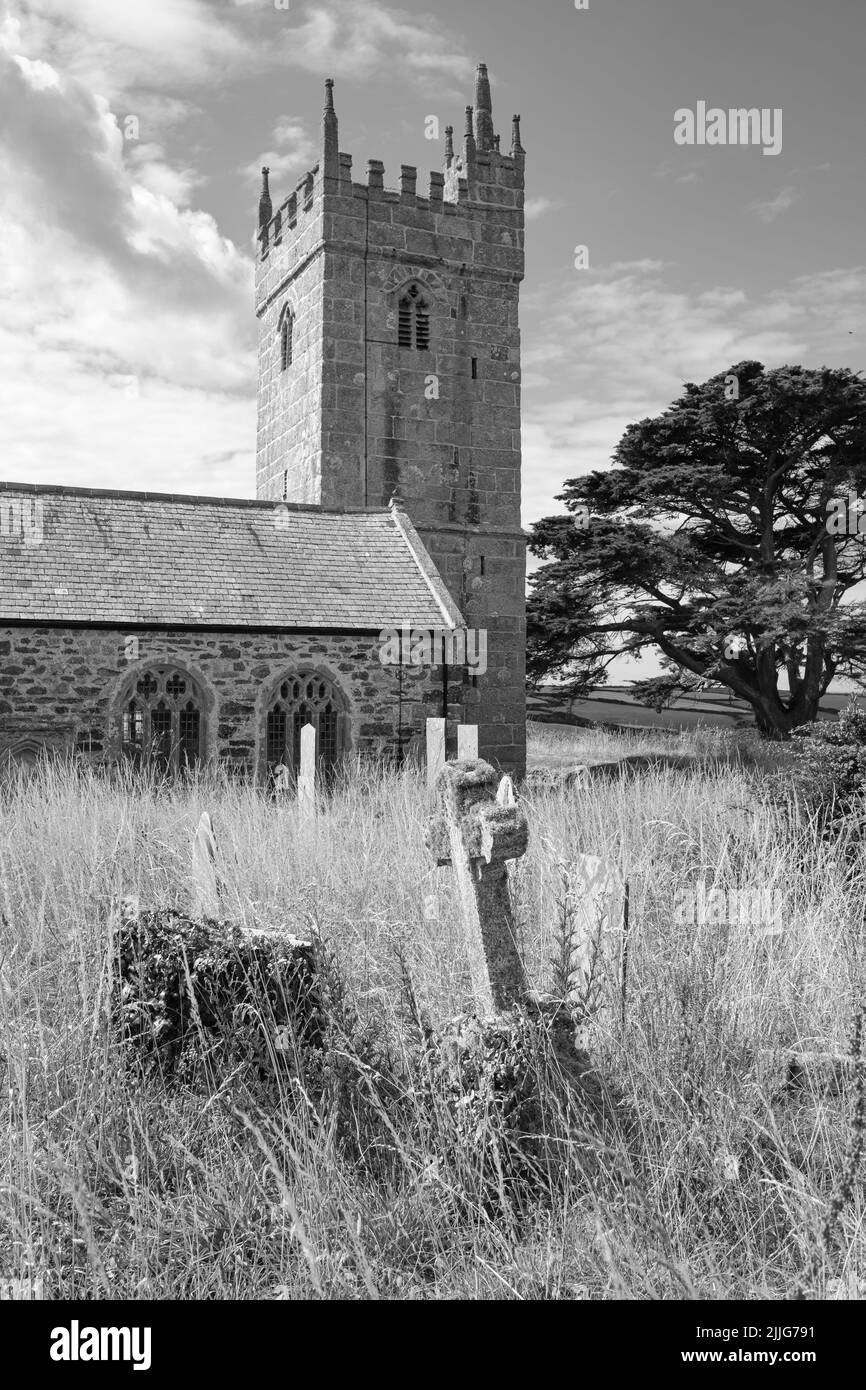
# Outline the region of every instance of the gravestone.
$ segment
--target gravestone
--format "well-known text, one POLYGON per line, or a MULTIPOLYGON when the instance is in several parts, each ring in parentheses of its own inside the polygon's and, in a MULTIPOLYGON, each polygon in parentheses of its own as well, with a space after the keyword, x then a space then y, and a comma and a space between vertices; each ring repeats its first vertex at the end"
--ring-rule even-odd
POLYGON ((428 718, 426 722, 427 785, 429 789, 434 786, 445 764, 445 740, 446 722, 444 718, 428 718))
POLYGON ((507 774, 502 777, 497 790, 496 798, 498 805, 506 807, 513 807, 517 805, 517 800, 513 782, 511 777, 507 774))
POLYGON ((301 823, 309 823, 315 819, 315 772, 316 732, 314 726, 308 723, 301 729, 301 763, 298 781, 298 807, 301 823))
POLYGON ((191 872, 191 912, 195 920, 217 919, 220 914, 220 889, 216 865, 217 847, 210 814, 203 811, 193 841, 191 872))
POLYGON ((221 911, 222 886, 217 867, 217 846, 210 814, 203 812, 193 842, 189 891, 191 916, 170 908, 142 910, 137 897, 122 896, 112 916, 112 939, 117 968, 113 981, 112 1014, 133 1057, 166 1079, 174 1075, 183 1056, 208 1088, 219 1071, 233 1075, 238 1064, 249 1069, 249 1085, 276 1075, 275 1054, 286 1054, 281 1065, 290 1069, 297 1061, 298 1049, 321 1047, 323 1022, 316 941, 291 935, 283 925, 253 928, 225 919, 221 911))
POLYGON ((287 793, 291 786, 289 769, 284 765, 280 765, 275 770, 273 776, 273 786, 276 793, 287 793))
POLYGON ((458 730, 458 760, 478 759, 478 725, 459 725, 458 730))
POLYGON ((481 759, 446 763, 436 782, 438 809, 430 819, 426 841, 438 865, 453 865, 458 890, 476 1007, 480 1016, 493 1017, 526 999, 528 991, 526 978, 515 937, 514 915, 510 895, 507 861, 524 855, 528 841, 528 825, 519 807, 498 805, 496 798, 499 776, 492 767, 481 759))

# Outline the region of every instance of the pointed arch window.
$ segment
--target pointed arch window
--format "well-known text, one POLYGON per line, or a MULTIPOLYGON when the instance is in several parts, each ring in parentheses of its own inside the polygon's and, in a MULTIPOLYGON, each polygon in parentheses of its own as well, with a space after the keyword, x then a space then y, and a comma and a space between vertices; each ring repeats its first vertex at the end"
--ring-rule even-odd
POLYGON ((413 283, 404 291, 399 301, 398 328, 398 346, 424 351, 428 350, 430 345, 430 317, 429 302, 418 284, 413 283))
POLYGON ((177 773, 194 767, 202 757, 202 719, 203 701, 197 685, 188 675, 169 666, 147 670, 139 674, 124 698, 121 715, 121 747, 123 755, 135 765, 152 765, 165 774, 177 773))
POLYGON ((316 776, 326 784, 332 779, 344 751, 343 718, 345 703, 335 683, 321 674, 314 673, 290 677, 281 684, 267 713, 266 726, 266 757, 269 779, 274 782, 282 768, 291 783, 299 776, 301 757, 301 730, 310 723, 316 731, 316 776))
POLYGON ((0 773, 8 772, 29 775, 37 769, 40 761, 48 752, 46 746, 35 739, 25 736, 15 741, 0 757, 0 773))
POLYGON ((292 365, 293 357, 293 317, 290 310, 285 309, 280 324, 280 344, 281 370, 285 371, 292 365))

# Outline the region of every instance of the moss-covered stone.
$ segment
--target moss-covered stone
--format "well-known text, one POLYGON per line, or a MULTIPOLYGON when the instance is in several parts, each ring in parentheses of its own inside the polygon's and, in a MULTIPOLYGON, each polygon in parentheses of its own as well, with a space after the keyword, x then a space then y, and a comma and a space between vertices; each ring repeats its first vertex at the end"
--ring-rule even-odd
POLYGON ((277 930, 247 930, 231 923, 193 920, 174 910, 122 914, 113 942, 117 967, 113 1013, 130 1060, 169 1079, 222 1078, 238 1066, 259 1079, 297 1070, 305 1051, 322 1045, 322 1021, 314 945, 277 930))

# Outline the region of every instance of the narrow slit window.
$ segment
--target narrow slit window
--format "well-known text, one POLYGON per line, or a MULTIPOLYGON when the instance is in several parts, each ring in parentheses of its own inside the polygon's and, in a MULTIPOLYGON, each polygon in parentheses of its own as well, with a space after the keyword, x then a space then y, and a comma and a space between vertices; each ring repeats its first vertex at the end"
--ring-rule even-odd
POLYGON ((471 375, 473 380, 477 380, 478 374, 478 360, 475 356, 471 360, 471 375))
POLYGON ((282 321, 281 330, 281 370, 285 371, 292 365, 293 355, 293 321, 290 313, 286 313, 282 321))

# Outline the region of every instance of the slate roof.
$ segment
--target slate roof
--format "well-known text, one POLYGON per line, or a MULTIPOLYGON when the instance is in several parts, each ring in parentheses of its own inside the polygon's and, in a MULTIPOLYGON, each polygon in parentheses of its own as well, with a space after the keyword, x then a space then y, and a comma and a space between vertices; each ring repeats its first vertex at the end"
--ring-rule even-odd
POLYGON ((0 621, 213 627, 343 630, 411 626, 440 629, 463 622, 408 518, 397 509, 337 511, 271 502, 0 483, 0 621))

